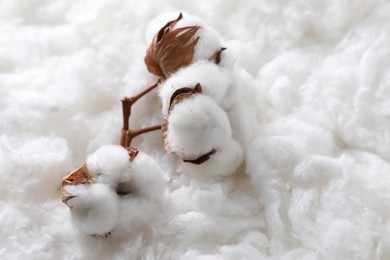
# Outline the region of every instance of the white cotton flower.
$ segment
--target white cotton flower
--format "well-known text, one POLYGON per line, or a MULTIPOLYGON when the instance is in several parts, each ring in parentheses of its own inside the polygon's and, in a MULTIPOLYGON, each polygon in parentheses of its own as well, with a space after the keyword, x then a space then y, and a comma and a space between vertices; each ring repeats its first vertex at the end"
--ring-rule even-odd
POLYGON ((185 164, 184 171, 190 174, 202 174, 207 176, 214 175, 229 175, 235 172, 242 162, 244 157, 244 153, 242 148, 232 137, 232 133, 227 114, 210 98, 199 93, 185 99, 174 106, 168 118, 168 131, 166 137, 171 149, 185 164), (205 158, 204 161, 199 158, 205 158))
MULTIPOLYGON (((190 26, 200 26, 200 28, 193 37, 194 40, 199 36, 199 40, 195 47, 194 55, 192 59, 192 63, 201 60, 207 60, 224 46, 221 46, 220 37, 216 31, 205 23, 203 20, 196 16, 183 12, 183 17, 174 27, 174 29, 179 28, 190 26)), ((170 21, 175 20, 179 16, 179 12, 171 12, 160 15, 151 21, 148 26, 146 31, 146 35, 145 39, 148 44, 152 42, 153 38, 158 31, 165 25, 170 21)), ((223 58, 223 51, 222 53, 222 60, 223 58)))
POLYGON ((236 77, 232 70, 219 66, 212 62, 204 61, 200 61, 196 63, 181 69, 170 77, 160 85, 160 95, 162 102, 162 111, 164 116, 167 116, 170 100, 173 93, 177 90, 183 88, 194 88, 198 82, 200 83, 202 90, 202 94, 210 97, 220 106, 225 110, 229 109, 239 98, 240 91, 238 90, 236 77))
POLYGON ((96 183, 97 184, 81 185, 66 185, 65 190, 71 195, 75 197, 67 201, 67 204, 71 210, 73 223, 82 233, 93 235, 93 234, 104 235, 112 231, 117 221, 119 205, 119 201, 115 192, 107 185, 96 183))

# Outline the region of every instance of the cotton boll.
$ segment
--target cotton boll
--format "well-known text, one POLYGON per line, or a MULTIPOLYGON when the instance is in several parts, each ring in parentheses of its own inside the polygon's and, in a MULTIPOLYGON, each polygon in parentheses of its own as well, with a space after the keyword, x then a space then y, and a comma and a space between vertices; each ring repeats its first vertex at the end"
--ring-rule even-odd
POLYGON ((102 235, 110 232, 113 236, 118 235, 128 234, 148 225, 153 218, 157 216, 165 202, 166 192, 166 184, 162 176, 162 171, 156 163, 153 158, 144 153, 139 151, 135 157, 131 161, 127 150, 120 146, 107 145, 102 147, 93 154, 87 160, 86 167, 92 179, 95 183, 91 185, 69 185, 65 186, 65 190, 72 196, 77 196, 67 201, 67 205, 72 209, 72 216, 76 225, 83 233, 90 234, 97 234, 102 235))
POLYGON ((100 148, 94 153, 87 158, 86 163, 86 167, 88 176, 94 181, 100 183, 104 183, 109 185, 115 187, 126 171, 129 163, 129 157, 128 153, 126 149, 118 145, 105 145, 100 148))
MULTIPOLYGON (((208 60, 214 54, 221 49, 220 37, 216 31, 205 23, 203 20, 196 16, 185 13, 183 13, 183 17, 174 27, 174 29, 181 28, 189 26, 200 26, 200 28, 193 37, 193 39, 200 37, 195 47, 194 57, 193 55, 192 63, 201 60, 208 60)), ((145 39, 148 44, 152 42, 153 38, 158 31, 170 21, 175 20, 179 16, 179 12, 173 12, 160 15, 150 22, 148 26, 146 31, 146 35, 145 39)))
POLYGON ((179 89, 188 87, 189 88, 194 88, 200 82, 203 94, 210 97, 225 110, 230 108, 240 97, 238 89, 236 86, 238 84, 238 80, 232 70, 221 67, 212 62, 204 61, 200 61, 180 70, 165 81, 160 87, 160 92, 159 94, 162 100, 162 111, 164 116, 167 116, 171 97, 174 92, 179 89))
POLYGON ((72 219, 77 228, 82 232, 86 234, 93 235, 93 234, 104 235, 111 232, 117 220, 118 214, 118 208, 119 208, 117 196, 113 190, 106 185, 97 183, 98 184, 84 185, 69 185, 64 188, 71 195, 75 197, 67 201, 67 205, 70 207, 72 214, 72 219))
POLYGON ((194 160, 206 154, 215 149, 215 153, 210 156, 208 160, 200 164, 185 163, 184 170, 186 173, 199 175, 199 171, 207 175, 228 175, 234 172, 243 161, 244 153, 241 146, 232 138, 232 133, 226 113, 212 100, 208 97, 201 95, 195 95, 189 98, 176 105, 175 105, 168 119, 168 133, 167 138, 169 142, 171 150, 184 160, 194 160))
POLYGON ((232 133, 227 115, 211 98, 201 95, 194 95, 175 105, 168 118, 168 133, 167 138, 169 142, 171 150, 177 154, 180 158, 187 159, 194 159, 200 156, 208 153, 218 145, 231 138, 232 133))

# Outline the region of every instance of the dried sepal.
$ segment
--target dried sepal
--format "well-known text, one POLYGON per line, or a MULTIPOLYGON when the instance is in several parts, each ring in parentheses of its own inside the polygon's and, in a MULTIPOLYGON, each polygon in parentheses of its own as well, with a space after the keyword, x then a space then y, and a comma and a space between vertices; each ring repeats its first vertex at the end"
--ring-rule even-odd
POLYGON ((202 93, 202 88, 200 84, 198 82, 194 88, 181 88, 176 90, 172 95, 170 99, 168 111, 169 112, 173 109, 174 105, 178 104, 179 103, 185 99, 193 95, 193 94, 202 93))
POLYGON ((137 148, 133 147, 129 147, 128 146, 127 151, 129 155, 129 160, 132 161, 134 160, 139 153, 139 150, 137 148))
POLYGON ((202 155, 195 159, 183 159, 183 162, 190 163, 198 165, 203 163, 207 161, 208 159, 209 161, 210 156, 216 153, 217 152, 216 149, 212 149, 211 151, 203 155, 202 155))
POLYGON ((219 65, 221 60, 221 55, 224 50, 226 50, 225 46, 224 48, 223 46, 222 48, 213 54, 208 60, 215 63, 215 64, 219 65))
POLYGON ((67 204, 67 202, 76 196, 72 196, 74 195, 68 193, 65 188, 68 185, 90 184, 92 183, 92 181, 88 176, 86 173, 85 168, 85 163, 67 176, 63 178, 61 185, 61 198, 63 203, 67 204))
POLYGON ((195 47, 199 39, 199 37, 192 39, 200 27, 198 26, 190 26, 174 29, 173 28, 176 24, 179 21, 184 17, 181 13, 177 19, 170 21, 163 27, 159 31, 154 37, 152 42, 149 46, 145 58, 145 62, 147 67, 150 72, 164 79, 168 77, 171 74, 177 71, 178 69, 191 63, 195 51, 195 47))

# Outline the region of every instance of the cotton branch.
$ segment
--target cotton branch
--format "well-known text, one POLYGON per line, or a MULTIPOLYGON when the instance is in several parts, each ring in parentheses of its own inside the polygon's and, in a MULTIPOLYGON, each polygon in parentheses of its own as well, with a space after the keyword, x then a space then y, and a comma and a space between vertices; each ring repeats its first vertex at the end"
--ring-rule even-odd
POLYGON ((121 136, 121 146, 125 147, 126 148, 130 146, 133 138, 144 133, 161 129, 161 124, 159 125, 148 127, 141 129, 133 130, 129 128, 129 120, 131 115, 131 111, 132 105, 133 105, 142 97, 157 87, 160 82, 160 80, 157 81, 157 82, 148 87, 144 90, 136 95, 131 97, 126 97, 121 100, 122 104, 123 120, 123 126, 121 136))

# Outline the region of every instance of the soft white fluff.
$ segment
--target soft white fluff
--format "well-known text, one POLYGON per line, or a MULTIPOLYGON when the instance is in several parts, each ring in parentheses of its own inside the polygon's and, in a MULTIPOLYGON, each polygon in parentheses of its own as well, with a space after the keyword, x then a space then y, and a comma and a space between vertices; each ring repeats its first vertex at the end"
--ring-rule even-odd
POLYGON ((190 163, 184 163, 183 168, 183 174, 190 174, 193 176, 203 178, 209 178, 209 176, 225 176, 230 175, 236 172, 238 168, 242 163, 245 155, 245 152, 242 147, 238 142, 231 138, 225 137, 224 141, 216 146, 216 154, 211 155, 210 159, 203 163, 199 165, 194 164, 190 163))
POLYGON ((112 231, 117 221, 119 209, 119 201, 115 191, 105 184, 97 183, 96 184, 86 185, 69 185, 64 188, 70 195, 75 196, 67 202, 72 214, 72 219, 78 230, 88 235, 105 235, 112 231))
POLYGON ((232 137, 232 132, 227 114, 210 98, 201 94, 196 94, 175 105, 168 118, 168 132, 167 139, 169 142, 171 150, 180 158, 184 160, 194 160, 206 154, 215 149, 216 153, 210 156, 209 160, 199 165, 195 165, 191 163, 186 163, 185 170, 188 174, 203 175, 228 175, 234 173, 243 160, 244 156, 242 148, 232 137))
POLYGON ((87 158, 85 168, 87 174, 95 184, 89 185, 70 185, 66 186, 66 191, 71 195, 76 197, 68 200, 68 205, 71 209, 72 217, 77 228, 86 234, 96 234, 103 235, 109 233, 113 236, 123 235, 127 235, 134 232, 141 232, 140 228, 147 228, 153 225, 152 220, 161 213, 163 204, 166 199, 166 183, 161 169, 151 157, 140 151, 132 162, 126 149, 117 145, 105 145, 100 148, 94 153, 87 158))
POLYGON ((168 133, 167 137, 172 151, 182 158, 193 159, 209 152, 214 148, 224 142, 227 138, 231 139, 232 133, 227 115, 213 100, 206 96, 196 94, 175 105, 168 118, 168 133))
POLYGON ((160 96, 161 98, 163 115, 167 117, 170 99, 172 95, 177 89, 184 88, 194 88, 198 82, 201 85, 203 94, 210 97, 225 110, 229 109, 239 98, 239 83, 235 81, 237 80, 233 71, 215 64, 216 63, 205 61, 200 61, 181 69, 176 73, 172 75, 164 82, 160 86, 160 96))
MULTIPOLYGON (((0 259, 181 259, 342 259, 390 259, 390 188, 389 103, 390 3, 384 0, 290 1, 241 0, 203 1, 153 0, 149 1, 105 0, 69 1, 61 0, 0 1, 0 259), (245 153, 246 167, 232 175, 217 180, 209 178, 199 179, 183 174, 182 163, 176 157, 165 153, 160 131, 134 139, 134 144, 155 159, 169 181, 167 193, 171 201, 152 224, 124 236, 96 237, 81 235, 73 225, 70 210, 59 198, 61 179, 81 164, 100 147, 107 144, 118 144, 122 124, 120 100, 123 96, 133 94, 157 80, 147 71, 143 60, 147 46, 145 32, 149 21, 166 11, 175 11, 174 20, 181 10, 197 15, 214 28, 227 40, 225 46, 237 53, 235 70, 243 82, 241 101, 249 121, 250 148, 245 153)), ((131 124, 134 128, 158 123, 161 119, 161 106, 156 90, 133 107, 131 124)))
POLYGON ((132 173, 129 169, 130 165, 128 152, 123 147, 116 145, 105 145, 100 148, 86 159, 85 170, 92 181, 99 183, 103 183, 108 185, 115 189, 118 184, 119 183, 127 179, 131 179, 132 173))

